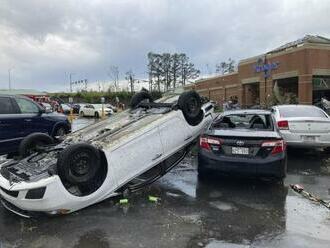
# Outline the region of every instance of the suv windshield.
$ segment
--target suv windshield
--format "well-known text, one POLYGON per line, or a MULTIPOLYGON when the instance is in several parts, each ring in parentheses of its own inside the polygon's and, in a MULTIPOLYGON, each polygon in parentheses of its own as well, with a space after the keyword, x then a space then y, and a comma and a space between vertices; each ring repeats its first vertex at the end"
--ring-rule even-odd
POLYGON ((211 129, 240 129, 265 130, 269 131, 273 130, 272 120, 270 114, 231 114, 229 115, 221 116, 217 119, 215 121, 212 125, 211 129))

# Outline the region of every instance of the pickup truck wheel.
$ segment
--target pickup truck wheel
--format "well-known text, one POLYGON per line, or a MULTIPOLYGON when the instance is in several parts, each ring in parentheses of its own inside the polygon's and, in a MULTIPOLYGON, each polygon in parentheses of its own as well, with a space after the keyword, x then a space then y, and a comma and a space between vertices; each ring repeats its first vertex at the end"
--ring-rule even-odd
POLYGON ((201 99, 198 93, 194 91, 189 91, 181 94, 178 100, 178 105, 179 109, 181 109, 185 118, 189 125, 195 126, 197 125, 203 120, 204 114, 203 110, 201 108, 202 104, 201 99))
POLYGON ((135 94, 132 98, 130 102, 130 107, 133 109, 137 108, 140 103, 146 100, 149 100, 149 102, 153 102, 153 100, 150 94, 148 94, 150 93, 146 91, 142 91, 140 92, 135 94))
POLYGON ((20 144, 19 149, 19 153, 20 157, 24 158, 36 152, 38 146, 43 146, 53 144, 54 142, 53 138, 48 135, 49 134, 41 133, 32 133, 24 138, 20 144))
POLYGON ((101 165, 101 160, 99 151, 93 146, 85 143, 78 143, 67 147, 60 154, 57 163, 57 167, 61 180, 77 185, 92 183, 93 180, 101 165))

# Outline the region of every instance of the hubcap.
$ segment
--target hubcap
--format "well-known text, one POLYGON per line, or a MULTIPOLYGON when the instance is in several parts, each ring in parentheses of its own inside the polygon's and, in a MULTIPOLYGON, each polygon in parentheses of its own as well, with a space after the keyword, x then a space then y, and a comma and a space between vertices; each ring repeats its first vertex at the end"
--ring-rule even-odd
POLYGON ((90 157, 89 159, 88 153, 82 152, 78 152, 80 153, 75 154, 73 158, 71 166, 72 172, 74 175, 78 176, 82 176, 88 173, 89 169, 90 161, 90 157))
POLYGON ((196 99, 194 98, 190 98, 188 102, 188 108, 190 113, 194 113, 198 110, 197 109, 198 104, 196 99))

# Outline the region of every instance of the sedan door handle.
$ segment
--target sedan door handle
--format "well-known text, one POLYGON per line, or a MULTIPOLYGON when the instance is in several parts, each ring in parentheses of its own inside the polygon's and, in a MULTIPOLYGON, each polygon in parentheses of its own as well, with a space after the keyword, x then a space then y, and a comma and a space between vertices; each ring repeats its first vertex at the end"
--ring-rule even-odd
POLYGON ((25 122, 31 122, 33 120, 31 119, 24 119, 25 122))
POLYGON ((162 155, 163 154, 158 154, 151 160, 154 161, 161 157, 162 155))

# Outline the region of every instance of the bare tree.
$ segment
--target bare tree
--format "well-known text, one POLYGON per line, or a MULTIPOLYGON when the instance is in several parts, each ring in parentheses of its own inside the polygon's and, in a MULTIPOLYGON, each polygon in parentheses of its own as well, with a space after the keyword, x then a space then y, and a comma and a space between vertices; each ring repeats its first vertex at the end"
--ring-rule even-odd
POLYGON ((107 72, 107 74, 113 82, 115 90, 116 91, 118 90, 119 78, 119 67, 117 66, 110 66, 107 72))
POLYGON ((229 57, 228 62, 226 62, 224 61, 216 65, 216 73, 218 73, 222 75, 234 72, 236 67, 236 65, 235 61, 230 58, 229 57))
POLYGON ((189 58, 183 53, 177 54, 179 53, 172 54, 168 53, 158 54, 152 53, 148 53, 148 63, 149 83, 149 87, 151 90, 154 80, 157 87, 158 91, 161 91, 161 85, 165 91, 172 87, 174 88, 177 87, 177 84, 180 83, 184 86, 188 79, 194 79, 198 77, 200 73, 200 71, 196 69, 193 63, 189 62, 189 58))
POLYGON ((137 80, 135 78, 135 76, 132 70, 130 70, 125 73, 126 74, 125 78, 128 82, 131 93, 135 92, 134 91, 134 86, 135 82, 137 82, 137 80))

